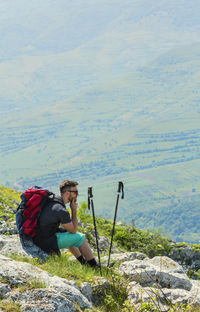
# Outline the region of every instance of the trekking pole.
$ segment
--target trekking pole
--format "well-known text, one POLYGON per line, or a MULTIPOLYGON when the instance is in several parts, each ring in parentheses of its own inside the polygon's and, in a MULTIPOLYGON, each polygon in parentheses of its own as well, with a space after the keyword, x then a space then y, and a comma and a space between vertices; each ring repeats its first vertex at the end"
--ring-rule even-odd
POLYGON ((115 209, 115 213, 114 217, 113 226, 111 238, 110 250, 109 251, 108 262, 107 267, 109 267, 110 261, 111 252, 112 248, 112 245, 114 233, 116 220, 118 207, 119 197, 122 190, 122 194, 121 199, 124 199, 124 187, 123 182, 119 181, 121 182, 118 182, 118 192, 116 205, 115 209))
POLYGON ((96 225, 95 216, 94 209, 93 196, 92 191, 92 187, 88 187, 88 208, 90 211, 90 204, 92 208, 92 210, 93 220, 95 233, 96 241, 97 250, 99 263, 100 271, 101 276, 102 276, 101 265, 100 258, 100 254, 98 242, 97 232, 96 225))

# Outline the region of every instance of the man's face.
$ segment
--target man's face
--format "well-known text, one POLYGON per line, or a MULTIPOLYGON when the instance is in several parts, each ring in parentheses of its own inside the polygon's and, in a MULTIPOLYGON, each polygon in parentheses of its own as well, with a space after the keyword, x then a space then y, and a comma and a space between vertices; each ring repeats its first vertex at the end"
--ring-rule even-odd
POLYGON ((78 191, 77 187, 71 187, 70 191, 68 191, 69 193, 69 197, 68 198, 70 202, 74 200, 76 201, 76 200, 78 196, 78 191))

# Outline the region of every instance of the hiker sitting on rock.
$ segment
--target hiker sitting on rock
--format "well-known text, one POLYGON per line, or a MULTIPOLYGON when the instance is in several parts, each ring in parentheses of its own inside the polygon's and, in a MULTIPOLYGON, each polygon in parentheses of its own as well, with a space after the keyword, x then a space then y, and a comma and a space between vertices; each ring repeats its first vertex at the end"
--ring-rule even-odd
POLYGON ((77 218, 77 204, 78 190, 77 188, 78 182, 65 180, 60 183, 60 196, 56 197, 53 201, 50 201, 44 209, 43 209, 39 218, 39 237, 33 239, 35 244, 48 253, 59 253, 61 248, 68 248, 70 252, 74 255, 81 264, 87 263, 91 266, 97 266, 97 263, 93 256, 92 252, 85 237, 85 234, 78 233, 77 230, 78 221, 77 218), (68 211, 65 206, 68 203, 70 203, 71 213, 71 218, 68 211), (60 223, 63 228, 59 228, 60 223))

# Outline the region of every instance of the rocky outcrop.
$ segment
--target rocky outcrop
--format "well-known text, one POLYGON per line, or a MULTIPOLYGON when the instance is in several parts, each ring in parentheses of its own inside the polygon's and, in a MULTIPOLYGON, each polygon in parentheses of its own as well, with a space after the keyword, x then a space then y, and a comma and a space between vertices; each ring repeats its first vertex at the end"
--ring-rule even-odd
POLYGON ((14 291, 6 298, 8 299, 12 299, 15 303, 19 303, 21 307, 21 309, 25 312, 41 312, 46 311, 51 312, 55 311, 66 312, 75 312, 77 311, 75 307, 72 302, 63 296, 58 294, 57 292, 51 290, 39 289, 41 290, 23 291, 25 292, 14 291))
POLYGON ((178 288, 182 289, 191 290, 192 284, 187 276, 184 272, 180 265, 175 262, 171 259, 166 257, 155 257, 152 259, 139 260, 129 261, 124 263, 120 266, 120 270, 128 276, 132 280, 138 282, 142 286, 150 286, 153 284, 158 283, 160 287, 173 288, 178 288))
POLYGON ((91 304, 88 300, 79 290, 75 282, 70 282, 63 278, 60 278, 56 276, 52 276, 48 273, 30 264, 22 262, 15 261, 0 254, 0 276, 3 283, 0 284, 0 296, 1 298, 13 300, 21 305, 23 311, 73 311, 77 311, 74 304, 77 303, 82 309, 91 307, 91 304), (42 284, 42 288, 34 289, 29 289, 29 285, 35 281, 42 284), (19 286, 24 286, 25 290, 20 292, 19 286))
POLYGON ((193 247, 195 246, 185 244, 180 244, 180 246, 178 246, 174 247, 170 255, 169 255, 171 258, 179 263, 187 269, 192 269, 196 271, 200 269, 200 252, 199 245, 198 248, 193 247))
POLYGON ((0 253, 4 255, 17 254, 23 256, 28 256, 33 258, 37 258, 41 260, 45 260, 48 256, 48 254, 46 253, 33 243, 31 239, 30 240, 24 239, 19 237, 19 235, 2 235, 0 238, 0 253))
MULTIPOLYGON (((10 253, 19 254, 27 257, 27 252, 30 257, 36 256, 45 259, 46 254, 35 246, 30 243, 26 246, 22 245, 18 235, 7 236, 3 235, 0 238, 0 298, 14 301, 20 304, 22 311, 62 311, 76 311, 76 304, 82 309, 90 308, 94 305, 98 305, 105 295, 105 291, 111 286, 105 278, 97 278, 91 283, 85 282, 81 284, 79 288, 75 281, 69 281, 63 278, 57 276, 53 276, 47 272, 27 263, 15 261, 9 258, 10 253), (30 286, 33 281, 38 287, 31 288, 30 286), (22 291, 19 287, 24 287, 22 291)), ((145 302, 155 300, 161 311, 169 311, 169 303, 173 304, 180 303, 189 303, 200 306, 200 282, 188 278, 184 267, 170 258, 157 256, 151 259, 142 253, 136 252, 126 252, 111 255, 111 261, 121 263, 119 269, 113 268, 122 275, 126 275, 128 281, 127 286, 128 298, 131 304, 134 303, 136 308, 140 306, 143 299, 145 302)), ((102 263, 107 264, 108 257, 106 256, 101 258, 102 263)))
POLYGON ((9 217, 5 216, 6 217, 1 217, 0 222, 0 234, 4 234, 6 233, 11 235, 13 234, 17 234, 17 230, 15 221, 9 222, 7 221, 9 221, 9 217))
MULTIPOLYGON (((110 260, 114 262, 120 262, 132 260, 138 259, 142 260, 146 258, 148 258, 145 254, 138 252, 125 252, 123 253, 119 253, 111 254, 110 260)), ((108 261, 108 256, 105 256, 101 258, 102 263, 107 263, 108 261)))
MULTIPOLYGON (((98 243, 100 252, 104 255, 108 254, 108 252, 110 248, 110 242, 108 238, 103 236, 99 236, 98 231, 97 233, 98 243)), ((115 243, 113 243, 112 246, 112 253, 116 253, 121 251, 120 250, 117 244, 115 243)), ((94 229, 91 233, 91 234, 94 238, 96 242, 95 232, 94 229)), ((95 243, 95 247, 96 249, 96 245, 95 243)))
POLYGON ((146 302, 148 301, 152 301, 152 298, 156 298, 157 303, 161 306, 161 311, 168 311, 169 308, 167 302, 172 304, 189 302, 195 305, 200 305, 200 282, 194 281, 189 279, 184 270, 178 263, 167 257, 158 257, 158 256, 151 259, 146 258, 143 260, 138 260, 128 261, 121 264, 120 271, 128 277, 130 281, 128 288, 128 297, 131 303, 135 303, 137 305, 141 303, 142 299, 146 302))

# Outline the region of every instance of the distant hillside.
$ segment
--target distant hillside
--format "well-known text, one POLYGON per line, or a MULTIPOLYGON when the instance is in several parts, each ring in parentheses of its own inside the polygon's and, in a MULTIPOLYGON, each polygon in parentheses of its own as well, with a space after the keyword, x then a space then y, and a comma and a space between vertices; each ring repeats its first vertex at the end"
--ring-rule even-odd
MULTIPOLYGON (((119 180, 126 182, 126 200, 119 214, 120 218, 129 222, 134 218, 140 226, 151 227, 164 226, 164 230, 175 237, 184 238, 185 226, 175 235, 173 222, 166 226, 156 217, 157 211, 166 207, 171 207, 171 201, 184 202, 190 197, 194 188, 198 195, 200 186, 198 172, 200 155, 199 148, 200 131, 199 124, 199 106, 198 102, 199 94, 198 83, 200 72, 199 58, 200 52, 200 44, 182 47, 165 54, 146 66, 109 84, 102 85, 78 96, 41 109, 32 116, 25 112, 18 122, 3 126, 2 143, 2 177, 7 185, 15 185, 21 189, 34 184, 44 185, 55 190, 60 180, 67 177, 79 180, 82 192, 82 200, 86 199, 86 188, 91 182, 96 190, 96 208, 100 215, 109 217, 113 215, 114 204, 115 184, 119 180), (151 217, 140 216, 141 210, 145 213, 150 209, 151 217)), ((190 229, 193 234, 192 225, 190 229)), ((199 229, 197 224, 197 234, 199 229)))
POLYGON ((126 0, 122 2, 118 0, 87 1, 65 2, 59 0, 53 2, 49 0, 29 2, 23 0, 19 0, 17 6, 10 0, 3 0, 0 5, 1 22, 0 27, 1 36, 0 55, 0 68, 2 79, 0 86, 0 104, 5 116, 9 118, 11 108, 16 110, 15 115, 20 119, 24 109, 36 109, 48 103, 53 103, 85 91, 104 82, 108 82, 123 74, 130 73, 137 67, 143 65, 165 52, 180 45, 189 44, 199 41, 200 32, 199 21, 200 3, 196 0, 182 0, 174 2, 173 0, 164 0, 157 2, 153 0, 126 0))
POLYGON ((122 179, 125 183, 125 200, 120 203, 118 218, 130 223, 134 220, 140 227, 149 228, 162 226, 164 231, 178 240, 185 240, 185 232, 191 242, 197 242, 200 228, 195 222, 198 207, 200 158, 199 141, 200 137, 199 116, 200 43, 198 43, 200 32, 199 21, 200 3, 195 0, 190 1, 182 0, 178 2, 163 0, 159 2, 143 0, 139 1, 84 2, 66 3, 60 0, 49 5, 49 0, 31 3, 20 0, 17 7, 12 1, 1 1, 0 10, 3 14, 0 24, 2 36, 0 51, 0 70, 3 78, 0 85, 1 130, 0 143, 1 168, 0 175, 1 183, 21 190, 35 184, 45 186, 55 191, 60 180, 67 178, 80 181, 80 201, 87 200, 87 186, 94 185, 95 207, 99 215, 112 218, 115 206, 117 182, 122 179), (181 220, 188 211, 188 207, 192 207, 191 214, 192 221, 186 225, 181 220), (167 214, 170 208, 175 214, 169 214, 169 222, 165 224, 160 213, 167 214), (186 204, 191 200, 192 205, 186 204))

